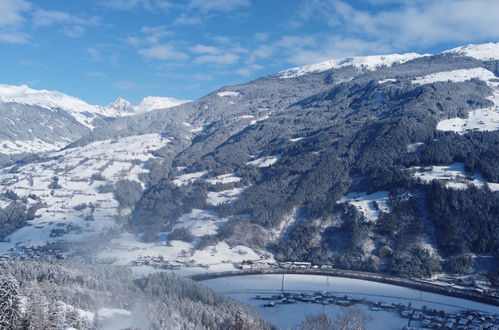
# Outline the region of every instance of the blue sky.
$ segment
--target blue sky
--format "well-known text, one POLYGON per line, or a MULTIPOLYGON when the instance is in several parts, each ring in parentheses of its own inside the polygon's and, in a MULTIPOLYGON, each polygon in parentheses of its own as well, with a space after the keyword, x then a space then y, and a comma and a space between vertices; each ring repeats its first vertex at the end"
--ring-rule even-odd
POLYGON ((433 53, 464 44, 499 41, 499 1, 494 0, 280 0, 32 0, 0 0, 0 84, 28 84, 31 88, 57 90, 73 95, 93 104, 106 104, 121 96, 136 103, 146 96, 167 96, 186 99, 196 99, 222 86, 244 82, 291 67, 339 57, 404 52, 433 53))

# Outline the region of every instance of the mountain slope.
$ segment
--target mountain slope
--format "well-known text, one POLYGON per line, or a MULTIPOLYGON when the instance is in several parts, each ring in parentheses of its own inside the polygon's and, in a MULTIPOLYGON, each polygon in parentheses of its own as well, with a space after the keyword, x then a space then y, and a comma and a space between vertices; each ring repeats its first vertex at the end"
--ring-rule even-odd
POLYGON ((494 279, 494 263, 499 251, 495 236, 499 228, 499 199, 498 106, 499 45, 466 46, 459 50, 424 56, 412 55, 359 58, 300 68, 218 90, 198 100, 175 107, 117 119, 95 130, 59 153, 49 154, 49 159, 2 170, 0 181, 12 187, 13 193, 2 197, 4 207, 15 202, 32 207, 38 203, 22 197, 34 192, 46 204, 35 211, 35 219, 25 221, 21 230, 6 234, 7 242, 0 245, 5 254, 51 254, 35 246, 55 243, 60 252, 79 250, 94 232, 96 239, 104 232, 110 235, 101 241, 102 247, 92 258, 115 263, 177 268, 186 273, 222 269, 232 269, 244 260, 267 262, 294 260, 407 276, 426 277, 447 273, 483 272, 494 279), (125 146, 132 140, 153 144, 144 152, 119 147, 117 153, 94 155, 87 151, 114 144, 125 146), (97 202, 110 204, 110 215, 101 215, 97 202), (38 177, 29 178, 35 167, 46 171, 38 177), (80 220, 92 211, 94 223, 80 220), (85 207, 74 204, 92 195, 85 207), (21 237, 38 237, 31 243, 21 237), (163 256, 162 262, 155 259, 158 254, 163 256))

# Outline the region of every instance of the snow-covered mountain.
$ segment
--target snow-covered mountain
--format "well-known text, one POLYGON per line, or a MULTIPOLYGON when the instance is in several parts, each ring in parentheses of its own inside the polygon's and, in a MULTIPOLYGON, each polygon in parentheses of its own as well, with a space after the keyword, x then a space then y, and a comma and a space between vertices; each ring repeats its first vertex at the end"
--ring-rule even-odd
POLYGON ((188 102, 187 100, 180 100, 164 97, 146 97, 138 105, 134 105, 128 101, 120 98, 108 105, 104 106, 90 104, 78 98, 57 91, 41 90, 32 89, 26 85, 15 86, 11 85, 0 85, 0 147, 0 156, 25 153, 37 153, 55 150, 59 149, 78 139, 96 128, 107 125, 109 121, 115 118, 130 116, 155 110, 170 108, 188 102))
POLYGON ((98 107, 101 113, 106 116, 113 117, 119 117, 128 116, 160 109, 165 109, 177 106, 191 101, 187 100, 181 100, 173 98, 165 97, 150 96, 143 99, 138 105, 134 105, 130 102, 120 97, 118 99, 106 106, 100 106, 98 107))
POLYGON ((338 69, 350 66, 360 69, 370 70, 374 70, 383 66, 391 66, 397 63, 403 63, 414 59, 420 57, 429 55, 422 55, 415 53, 408 53, 404 54, 392 54, 386 55, 364 56, 345 58, 334 59, 299 67, 292 68, 279 72, 277 75, 282 78, 292 78, 301 76, 312 73, 322 72, 334 69, 338 69))
POLYGON ((472 44, 455 48, 443 53, 457 54, 463 56, 468 56, 480 60, 488 61, 489 60, 499 60, 499 42, 495 43, 491 42, 492 43, 480 44, 472 44))
POLYGON ((167 111, 142 112, 175 104, 175 99, 147 98, 137 106, 121 98, 106 107, 95 109, 103 122, 94 131, 80 124, 61 108, 36 108, 42 115, 45 136, 25 115, 28 106, 16 103, 1 114, 14 121, 0 128, 0 134, 21 140, 15 128, 24 127, 26 138, 75 139, 65 128, 79 128, 81 139, 64 150, 48 152, 43 159, 0 169, 0 188, 11 193, 0 195, 0 209, 22 205, 33 209, 34 218, 18 206, 19 224, 5 228, 0 254, 23 256, 66 254, 104 236, 102 249, 92 248, 93 258, 117 264, 144 265, 157 259, 160 267, 173 267, 187 273, 211 270, 231 270, 244 260, 269 263, 278 260, 306 261, 406 276, 432 276, 444 270, 449 273, 461 271, 451 258, 467 261, 467 253, 473 253, 473 261, 496 253, 493 233, 498 231, 499 152, 499 44, 469 45, 435 55, 412 54, 360 57, 330 61, 288 70, 239 85, 225 87, 192 102, 167 111), (121 114, 120 118, 110 120, 102 115, 121 114))

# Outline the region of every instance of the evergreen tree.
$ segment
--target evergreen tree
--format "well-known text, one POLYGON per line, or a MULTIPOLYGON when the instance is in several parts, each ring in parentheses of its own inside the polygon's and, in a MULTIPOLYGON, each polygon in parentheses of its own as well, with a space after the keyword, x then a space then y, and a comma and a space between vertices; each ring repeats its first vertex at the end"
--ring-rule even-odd
POLYGON ((3 276, 0 280, 0 330, 14 330, 20 327, 21 314, 20 313, 20 304, 19 285, 15 278, 9 275, 10 276, 3 276))

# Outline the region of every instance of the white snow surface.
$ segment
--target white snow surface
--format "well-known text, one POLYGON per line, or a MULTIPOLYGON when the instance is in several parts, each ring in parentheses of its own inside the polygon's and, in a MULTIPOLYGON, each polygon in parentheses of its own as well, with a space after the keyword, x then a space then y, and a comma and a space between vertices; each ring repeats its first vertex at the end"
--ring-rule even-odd
POLYGON ((208 192, 206 202, 209 204, 216 206, 222 204, 222 203, 231 202, 237 199, 244 192, 245 188, 234 188, 232 189, 215 192, 208 192))
POLYGON ((148 112, 154 110, 161 109, 165 109, 177 106, 185 103, 192 102, 189 100, 183 100, 167 97, 150 96, 143 99, 138 105, 134 107, 135 113, 141 113, 148 112))
POLYGON ((242 179, 241 178, 234 175, 234 173, 227 173, 229 174, 220 175, 216 177, 210 179, 206 179, 205 181, 211 184, 220 184, 235 183, 240 181, 242 179))
POLYGON ((369 222, 374 222, 378 219, 381 212, 390 212, 391 210, 387 203, 389 195, 389 191, 378 191, 370 194, 363 192, 353 192, 348 194, 342 198, 339 202, 342 203, 348 203, 356 207, 364 216, 369 222))
MULTIPOLYGON (((8 236, 6 242, 0 242, 0 253, 6 253, 9 248, 43 246, 55 242, 81 242, 98 236, 117 226, 115 220, 119 212, 118 204, 113 193, 99 191, 102 186, 124 179, 140 182, 138 175, 148 171, 142 166, 148 159, 155 157, 150 153, 169 143, 171 139, 161 137, 158 133, 128 137, 117 140, 108 140, 95 142, 82 147, 74 148, 46 154, 48 160, 22 166, 15 172, 8 168, 0 170, 0 190, 10 189, 20 196, 36 195, 40 202, 47 204, 36 211, 34 220, 29 221, 29 224, 8 236), (53 177, 57 177, 60 188, 54 189, 49 188, 53 177), (92 174, 101 174, 105 181, 91 180, 92 174), (87 207, 74 207, 87 204, 87 207)), ((29 204, 34 205, 39 201, 29 198, 29 204)), ((6 199, 1 204, 9 203, 6 199)))
POLYGON ((473 79, 474 78, 479 79, 485 81, 495 78, 495 74, 485 68, 477 67, 479 68, 466 69, 462 69, 440 72, 428 75, 414 79, 411 83, 420 85, 424 84, 428 84, 438 82, 445 82, 449 81, 454 82, 461 82, 473 79))
POLYGON ((177 176, 172 182, 174 184, 178 186, 188 185, 189 184, 193 182, 202 177, 208 173, 208 171, 199 171, 201 172, 197 172, 189 173, 177 176))
POLYGON ((390 82, 397 82, 397 79, 389 78, 387 79, 386 79, 378 81, 378 84, 384 84, 390 82))
POLYGON ((280 155, 277 155, 273 156, 267 156, 263 157, 250 161, 245 164, 250 165, 252 165, 263 168, 264 167, 268 167, 272 165, 278 161, 281 157, 280 155))
POLYGON ((281 78, 294 78, 308 74, 326 71, 332 69, 337 69, 349 66, 354 66, 355 68, 369 70, 375 70, 380 67, 385 66, 391 66, 398 63, 402 63, 424 56, 416 53, 409 53, 405 54, 398 54, 382 55, 366 56, 334 59, 314 64, 288 69, 277 74, 281 78))
POLYGON ((445 52, 446 53, 457 54, 472 57, 479 60, 499 60, 499 42, 495 43, 491 43, 479 44, 472 44, 455 48, 445 52))
POLYGON ((36 90, 24 85, 17 86, 13 85, 0 85, 0 102, 7 103, 11 102, 40 107, 53 110, 58 108, 67 112, 75 118, 80 123, 90 128, 93 128, 92 122, 96 115, 100 115, 110 117, 115 117, 128 116, 153 110, 173 107, 191 101, 185 100, 178 100, 173 98, 163 97, 146 97, 136 106, 121 98, 106 106, 92 105, 82 100, 58 91, 40 90, 36 90))
MULTIPOLYGON (((493 73, 487 70, 480 68, 469 70, 468 75, 476 75, 477 78, 485 81, 492 90, 492 95, 487 98, 495 105, 488 108, 474 110, 469 112, 467 118, 451 118, 440 121, 437 125, 437 129, 443 131, 452 131, 460 134, 464 134, 470 131, 495 131, 499 130, 499 82, 496 81, 497 79, 493 73)), ((440 77, 446 76, 444 71, 440 77)), ((459 72, 464 70, 455 70, 459 72)))
POLYGON ((179 228, 185 228, 189 230, 195 237, 201 237, 205 235, 212 235, 216 234, 220 226, 228 220, 224 218, 220 218, 216 212, 207 210, 193 209, 190 213, 182 215, 179 219, 177 224, 174 227, 174 229, 179 228))
POLYGON ((240 95, 240 93, 239 92, 231 91, 221 91, 223 92, 219 92, 216 94, 220 97, 234 97, 240 95))
POLYGON ((447 187, 458 189, 467 189, 468 185, 474 185, 481 188, 484 184, 488 184, 489 188, 493 191, 499 191, 499 184, 495 183, 487 182, 481 175, 477 173, 470 175, 465 172, 464 165, 463 163, 454 163, 447 166, 418 167, 418 166, 409 168, 414 171, 413 178, 417 179, 418 178, 425 182, 429 182, 436 180, 444 182, 447 187))
POLYGON ((51 143, 47 142, 37 138, 30 140, 0 140, 0 153, 8 154, 29 153, 37 153, 58 150, 66 146, 66 143, 57 142, 51 143))
MULTIPOLYGON (((143 258, 148 258, 160 256, 170 264, 181 266, 181 270, 176 270, 179 274, 186 275, 198 273, 204 273, 212 271, 233 271, 238 270, 233 266, 232 262, 240 262, 244 260, 260 260, 263 258, 250 248, 245 246, 235 246, 231 247, 224 242, 220 242, 213 246, 209 246, 202 250, 195 250, 199 240, 198 238, 192 243, 180 241, 169 241, 167 245, 165 241, 159 241, 152 243, 146 243, 141 241, 136 237, 129 233, 125 233, 111 240, 108 248, 97 255, 100 260, 110 262, 117 265, 128 265, 133 261, 143 258)), ((147 266, 135 266, 134 269, 138 274, 146 274, 159 271, 151 267, 147 266)))
MULTIPOLYGON (((388 284, 347 278, 312 275, 284 275, 284 291, 296 293, 306 292, 308 293, 328 291, 336 295, 343 295, 388 303, 403 303, 407 305, 410 301, 413 307, 420 308, 424 305, 430 308, 452 312, 457 312, 468 309, 473 309, 491 313, 497 313, 497 307, 467 300, 446 296, 388 284)), ((304 303, 281 305, 271 308, 264 308, 262 300, 252 299, 257 295, 270 296, 281 292, 282 275, 246 275, 221 278, 202 281, 202 284, 218 292, 245 303, 257 309, 267 321, 275 325, 280 329, 290 329, 296 327, 306 316, 323 312, 331 316, 338 311, 338 305, 327 305, 304 303)), ((379 311, 375 312, 370 310, 363 305, 359 305, 366 313, 373 317, 372 321, 367 324, 367 329, 382 330, 398 330, 407 325, 407 319, 401 318, 394 312, 379 311)))

